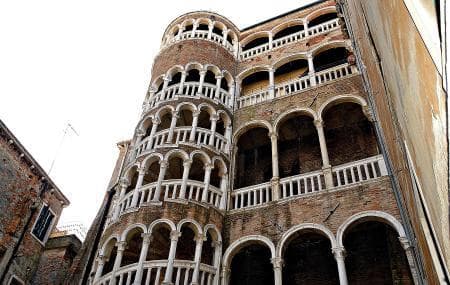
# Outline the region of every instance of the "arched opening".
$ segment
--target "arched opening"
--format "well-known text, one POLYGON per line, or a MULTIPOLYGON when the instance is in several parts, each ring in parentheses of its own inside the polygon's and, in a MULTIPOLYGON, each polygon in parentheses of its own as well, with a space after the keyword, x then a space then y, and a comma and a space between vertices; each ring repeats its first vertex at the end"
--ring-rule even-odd
POLYGON ((283 275, 283 284, 289 285, 304 284, 311 284, 324 285, 339 284, 339 277, 336 263, 331 250, 331 242, 327 237, 312 230, 304 230, 299 232, 294 233, 290 239, 284 251, 283 262, 284 260, 283 275))
POLYGON ((168 86, 173 86, 171 85, 179 84, 181 81, 181 72, 178 72, 173 75, 172 74, 171 80, 168 84, 168 86))
POLYGON ((105 247, 104 253, 105 259, 105 261, 102 272, 102 276, 107 274, 111 272, 113 268, 117 254, 117 239, 114 238, 109 240, 105 247))
POLYGON ((283 37, 299 32, 304 30, 304 26, 302 24, 298 23, 295 24, 291 26, 288 26, 283 29, 279 31, 273 36, 273 40, 276 40, 283 37))
POLYGON ((215 249, 213 245, 214 241, 216 241, 211 234, 210 231, 212 231, 210 228, 206 233, 206 240, 203 241, 202 250, 201 263, 209 265, 214 266, 214 253, 215 249))
POLYGON ((183 168, 183 160, 178 154, 174 154, 169 158, 168 163, 168 167, 165 174, 165 180, 177 179, 181 179, 182 178, 183 168))
POLYGON ((335 12, 331 12, 333 13, 329 13, 321 15, 309 21, 308 26, 311 27, 321 24, 326 22, 337 18, 337 13, 335 12))
MULTIPOLYGON (((151 236, 151 240, 146 259, 147 261, 154 260, 167 260, 169 256, 170 246, 170 234, 171 230, 169 226, 164 223, 160 223, 155 226, 152 231, 151 236)), ((165 268, 162 268, 159 280, 155 280, 156 276, 156 272, 155 268, 148 268, 144 267, 143 276, 150 276, 150 281, 149 283, 147 277, 145 277, 147 284, 162 284, 164 278, 165 272, 165 268), (147 270, 152 270, 149 275, 147 270)))
POLYGON ((192 107, 190 106, 182 106, 178 112, 178 116, 176 124, 177 127, 190 126, 192 126, 193 116, 192 107))
POLYGON ((187 73, 187 75, 185 81, 186 82, 199 82, 200 80, 200 73, 198 69, 190 69, 187 73))
POLYGON ((288 62, 277 68, 275 72, 274 77, 275 84, 279 84, 297 79, 303 77, 307 75, 309 70, 308 68, 308 64, 307 60, 303 59, 297 59, 292 61, 288 62))
POLYGON ((366 221, 361 223, 357 223, 346 230, 343 240, 347 255, 345 261, 348 280, 350 284, 367 284, 369 279, 371 284, 414 284, 406 256, 404 251, 399 241, 397 232, 390 226, 382 222, 376 221, 366 221))
POLYGON ((209 29, 208 24, 204 23, 200 23, 197 28, 197 30, 208 31, 209 29))
POLYGON ((234 188, 236 189, 269 181, 272 177, 272 167, 271 144, 267 129, 262 127, 256 127, 247 131, 239 137, 237 144, 238 149, 236 159, 234 188))
POLYGON ((350 53, 349 52, 345 47, 336 47, 338 48, 333 48, 322 51, 319 53, 315 55, 313 60, 315 72, 316 72, 337 66, 342 64, 347 63, 347 59, 350 53))
POLYGON ((189 172, 189 180, 193 180, 202 182, 204 181, 205 169, 205 163, 204 159, 201 154, 195 154, 192 159, 192 163, 189 172))
POLYGON ((147 118, 146 118, 142 125, 142 130, 144 130, 144 136, 141 138, 143 139, 149 136, 150 136, 151 130, 153 125, 152 120, 154 120, 150 117, 149 117, 147 118))
POLYGON ((325 136, 330 160, 330 164, 334 166, 374 156, 378 154, 378 150, 376 138, 371 122, 364 116, 360 104, 345 102, 333 106, 327 109, 323 115, 325 136))
POLYGON ((195 226, 189 223, 185 223, 181 228, 181 235, 179 239, 178 239, 176 255, 176 259, 181 260, 187 260, 194 261, 195 253, 196 242, 195 241, 196 235, 195 226))
POLYGON ((265 44, 269 42, 269 37, 265 35, 254 39, 242 46, 242 51, 245 51, 258 46, 265 44))
POLYGON ((128 175, 128 181, 129 183, 127 187, 125 192, 126 194, 134 190, 136 187, 139 174, 137 170, 137 166, 134 166, 129 170, 128 175))
POLYGON ((223 34, 223 32, 221 28, 215 25, 213 28, 212 33, 216 34, 217 35, 222 36, 223 34))
POLYGON ((176 27, 173 29, 172 36, 174 37, 178 35, 179 29, 180 28, 176 27))
POLYGON ((139 227, 137 227, 129 231, 127 234, 125 242, 126 242, 126 246, 124 251, 121 263, 121 266, 125 266, 130 264, 137 263, 139 260, 141 250, 142 246, 142 240, 143 242, 142 236, 143 230, 139 227))
POLYGON ((167 109, 161 114, 160 115, 160 123, 159 123, 157 128, 157 132, 167 129, 169 129, 171 124, 172 116, 171 110, 167 109))
POLYGON ((157 88, 155 89, 157 90, 156 93, 158 93, 162 90, 164 83, 162 79, 159 79, 159 83, 156 83, 157 88))
POLYGON ((143 187, 144 185, 152 183, 157 182, 160 170, 160 166, 159 161, 153 161, 147 168, 143 180, 143 187))
POLYGON ((250 244, 240 249, 233 257, 231 263, 231 268, 230 285, 274 285, 274 280, 273 266, 271 263, 271 251, 265 246, 257 244, 250 244))
POLYGON ((223 112, 220 112, 219 115, 218 119, 216 123, 216 133, 218 133, 222 135, 223 137, 225 134, 225 129, 226 127, 229 123, 229 119, 227 115, 223 112))
POLYGON ((268 90, 269 84, 269 75, 268 71, 258 71, 247 76, 242 80, 241 87, 241 96, 244 96, 259 92, 268 90))
POLYGON ((216 75, 210 70, 207 70, 205 75, 204 82, 207 83, 208 83, 215 86, 216 84, 216 77, 215 79, 216 75))
POLYGON ((205 107, 201 107, 200 110, 200 112, 198 116, 198 121, 197 126, 198 128, 209 129, 207 130, 211 129, 210 110, 207 110, 209 109, 205 107))
POLYGON ((278 144, 279 168, 280 178, 292 176, 299 174, 310 172, 321 169, 322 165, 322 161, 318 136, 312 117, 299 113, 292 114, 281 123, 278 132, 278 144))
POLYGON ((221 178, 222 176, 225 172, 224 166, 222 162, 220 160, 216 159, 214 162, 214 167, 211 172, 210 181, 210 185, 220 189, 221 178))
POLYGON ((190 31, 194 30, 193 29, 193 24, 189 24, 185 26, 184 30, 185 32, 190 31))

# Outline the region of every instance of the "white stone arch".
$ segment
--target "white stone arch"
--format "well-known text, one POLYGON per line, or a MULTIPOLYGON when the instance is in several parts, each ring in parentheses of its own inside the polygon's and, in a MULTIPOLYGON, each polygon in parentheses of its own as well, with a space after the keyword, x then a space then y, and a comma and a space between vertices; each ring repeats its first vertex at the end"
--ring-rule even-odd
POLYGON ((217 113, 217 112, 213 106, 208 103, 204 102, 200 104, 199 104, 197 108, 199 109, 196 109, 200 112, 201 111, 204 109, 206 109, 206 110, 210 116, 216 115, 217 113))
POLYGON ((201 18, 197 18, 195 21, 196 25, 205 24, 208 26, 213 24, 212 20, 208 18, 202 17, 201 18))
POLYGON ((159 164, 164 159, 163 155, 160 153, 151 153, 145 157, 141 163, 141 166, 145 167, 145 169, 149 169, 147 168, 151 166, 150 165, 157 161, 159 164))
POLYGON ((249 235, 240 238, 235 241, 229 245, 225 252, 222 260, 222 264, 224 268, 228 269, 230 266, 230 262, 233 256, 242 248, 246 245, 254 243, 267 246, 270 250, 271 254, 271 258, 276 258, 276 251, 275 246, 272 241, 268 238, 264 236, 260 235, 249 235))
POLYGON ((182 110, 182 109, 186 109, 191 111, 193 113, 198 110, 197 106, 191 102, 182 102, 176 106, 176 112, 178 112, 182 110))
POLYGON ((158 109, 154 116, 158 119, 161 120, 161 117, 166 114, 168 113, 172 113, 171 114, 175 111, 175 108, 173 106, 169 105, 166 105, 158 109))
POLYGON ((250 42, 256 39, 265 37, 269 38, 270 36, 270 32, 268 31, 261 31, 259 32, 253 33, 250 35, 246 37, 242 40, 241 41, 241 46, 244 47, 250 42))
POLYGON ((211 160, 207 153, 202 150, 195 150, 191 152, 189 156, 189 159, 193 161, 194 159, 194 157, 199 156, 201 161, 202 161, 204 165, 209 164, 211 164, 211 160))
POLYGON ((229 72, 226 70, 222 70, 222 72, 224 79, 226 79, 229 89, 235 82, 234 79, 230 72, 229 72))
POLYGON ((219 173, 220 174, 224 174, 228 173, 228 169, 224 160, 219 156, 214 156, 211 161, 211 163, 214 167, 216 161, 218 161, 221 167, 221 171, 223 173, 220 173, 220 170, 219 173))
POLYGON ((333 4, 333 6, 329 6, 318 9, 313 11, 305 17, 305 20, 309 22, 310 21, 322 15, 332 13, 337 13, 336 8, 333 4))
POLYGON ((278 133, 280 125, 287 120, 294 114, 298 113, 299 114, 303 114, 310 117, 314 120, 315 120, 319 119, 315 111, 310 108, 294 108, 289 110, 288 110, 279 115, 275 120, 273 126, 274 132, 278 133))
POLYGON ((177 225, 177 231, 181 233, 182 226, 185 224, 191 228, 194 232, 195 234, 199 236, 203 236, 203 232, 202 227, 198 222, 194 220, 189 218, 185 218, 180 221, 179 222, 177 225), (193 226, 190 226, 191 225, 193 226))
POLYGON ((176 226, 171 220, 163 218, 155 220, 148 226, 148 233, 151 234, 152 234, 155 227, 160 224, 163 224, 169 227, 170 230, 172 231, 176 230, 176 226))
POLYGON ((190 25, 194 25, 195 21, 196 20, 192 18, 189 18, 185 19, 181 24, 182 30, 184 33, 186 26, 190 25))
POLYGON ((170 69, 166 71, 165 76, 171 78, 177 73, 179 72, 183 72, 184 71, 184 67, 181 65, 175 65, 170 68, 170 69))
POLYGON ((220 68, 215 65, 211 64, 206 64, 203 66, 204 70, 208 71, 208 70, 214 73, 215 76, 221 76, 222 74, 222 70, 221 72, 220 68))
POLYGON ((351 41, 347 40, 333 40, 335 41, 323 42, 312 48, 309 52, 312 56, 315 56, 319 54, 324 51, 335 48, 343 47, 347 49, 348 51, 352 51, 351 41))
POLYGON ((224 122, 224 126, 226 127, 231 125, 231 119, 227 112, 223 110, 219 110, 218 109, 217 114, 224 122))
POLYGON ((382 222, 394 228, 397 232, 400 238, 406 238, 406 234, 404 229, 401 223, 392 215, 385 212, 372 210, 374 211, 366 211, 355 214, 350 217, 342 224, 338 228, 336 237, 337 241, 337 246, 344 247, 343 241, 344 235, 346 231, 353 223, 358 222, 371 221, 375 221, 382 222))
POLYGON ((269 71, 271 68, 271 66, 267 65, 256 65, 258 66, 253 66, 239 73, 236 78, 240 82, 248 76, 252 74, 257 72, 264 71, 269 72, 269 71))
POLYGON ((170 28, 168 32, 168 36, 174 38, 172 37, 176 37, 179 30, 183 28, 182 27, 181 24, 176 24, 174 25, 170 28))
POLYGON ((129 225, 122 233, 120 239, 121 242, 126 241, 126 239, 128 235, 128 233, 134 229, 142 229, 143 233, 147 233, 147 229, 146 225, 145 225, 141 223, 134 223, 136 224, 129 225))
POLYGON ((152 114, 148 114, 150 115, 146 115, 140 122, 137 128, 136 127, 136 131, 138 130, 145 131, 147 127, 148 129, 148 124, 145 124, 150 121, 151 123, 154 119, 156 117, 152 114))
POLYGON ((251 129, 258 127, 262 127, 268 129, 269 134, 273 132, 273 128, 271 124, 268 121, 264 120, 253 120, 248 122, 247 122, 243 125, 234 133, 233 138, 233 142, 236 143, 237 143, 241 135, 251 129))
POLYGON ((100 257, 101 256, 105 256, 110 254, 110 252, 115 245, 116 245, 116 243, 120 241, 120 235, 118 234, 114 234, 110 236, 109 235, 108 240, 107 238, 105 242, 103 242, 99 252, 100 257), (115 242, 111 248, 111 249, 108 249, 107 247, 110 243, 113 240, 117 241, 115 242))
POLYGON ((160 75, 153 80, 151 84, 151 88, 152 88, 156 91, 161 84, 165 84, 164 83, 165 74, 162 74, 160 75))
POLYGON ((364 110, 368 105, 366 100, 360 96, 356 95, 347 94, 345 95, 340 95, 334 96, 330 98, 323 103, 322 103, 317 112, 317 117, 319 120, 323 120, 323 113, 329 108, 342 103, 355 103, 360 105, 364 113, 364 110))
POLYGON ((125 169, 124 170, 123 178, 127 179, 128 183, 131 183, 132 177, 132 171, 135 167, 137 169, 135 170, 137 173, 140 165, 137 162, 130 165, 125 169))
POLYGON ((282 23, 272 28, 271 32, 272 34, 272 36, 274 36, 278 33, 286 28, 288 28, 299 24, 304 25, 304 19, 300 18, 295 18, 297 19, 292 19, 282 23))
POLYGON ((199 71, 205 70, 203 65, 201 63, 197 62, 191 62, 187 63, 185 67, 185 71, 188 72, 193 69, 197 69, 199 71))
POLYGON ((184 162, 185 161, 190 158, 187 152, 181 149, 173 149, 166 153, 165 158, 164 156, 164 161, 166 161, 168 162, 171 157, 174 156, 181 158, 184 162))
MULTIPOLYGON (((228 29, 226 25, 220 21, 214 21, 213 23, 214 27, 215 27, 219 28, 222 32, 226 29, 228 29)), ((222 36, 222 34, 219 35, 222 36)))
POLYGON ((295 60, 302 59, 306 61, 308 56, 307 52, 297 52, 299 53, 291 54, 281 58, 272 64, 273 69, 275 70, 285 64, 295 60))
POLYGON ((337 244, 336 239, 333 233, 325 226, 320 224, 314 223, 302 223, 304 224, 295 225, 285 232, 283 234, 280 240, 277 245, 276 252, 276 256, 282 258, 285 245, 288 242, 292 235, 300 231, 307 230, 311 230, 322 235, 326 237, 330 240, 331 246, 330 251, 332 247, 335 248, 337 244))
POLYGON ((218 242, 222 242, 222 239, 220 231, 217 228, 214 224, 206 224, 203 230, 203 237, 206 239, 208 231, 215 233, 213 234, 215 235, 210 235, 218 242))

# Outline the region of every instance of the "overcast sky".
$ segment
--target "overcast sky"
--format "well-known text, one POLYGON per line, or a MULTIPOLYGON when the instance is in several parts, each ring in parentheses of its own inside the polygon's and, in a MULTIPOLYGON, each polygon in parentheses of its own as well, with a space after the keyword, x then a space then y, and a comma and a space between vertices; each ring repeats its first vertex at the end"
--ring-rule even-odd
POLYGON ((97 212, 109 181, 118 153, 116 142, 131 138, 141 111, 141 105, 148 87, 152 62, 158 51, 163 31, 172 20, 184 13, 197 10, 208 10, 218 12, 242 28, 294 9, 313 1, 309 0, 291 1, 251 1, 181 0, 145 1, 83 0, 73 1, 55 0, 25 1, 0 1, 0 117, 44 169, 48 171, 57 151, 67 122, 71 123, 80 136, 70 133, 63 143, 50 176, 72 203, 64 211, 59 224, 80 220, 87 228, 97 212))

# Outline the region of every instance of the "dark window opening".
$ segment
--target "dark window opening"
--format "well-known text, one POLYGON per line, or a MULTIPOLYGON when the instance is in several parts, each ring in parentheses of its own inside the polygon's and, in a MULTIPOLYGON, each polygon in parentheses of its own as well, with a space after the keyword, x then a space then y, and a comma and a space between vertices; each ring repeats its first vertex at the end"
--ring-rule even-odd
POLYGON ((42 242, 44 242, 53 220, 56 216, 50 211, 50 207, 48 205, 44 205, 41 210, 38 218, 34 226, 32 231, 33 235, 37 238, 42 242))
POLYGON ((278 32, 273 36, 273 40, 275 40, 283 37, 286 36, 299 32, 303 30, 304 30, 304 26, 300 24, 298 25, 296 25, 288 27, 278 32))
POLYGON ((249 42, 242 47, 242 51, 245 51, 258 46, 265 44, 269 42, 269 38, 266 36, 262 36, 264 37, 257 38, 249 42))
POLYGON ((187 82, 199 82, 200 80, 200 75, 199 70, 195 69, 190 69, 192 70, 189 70, 185 80, 187 82))
POLYGON ((328 14, 324 14, 315 18, 308 23, 308 27, 312 27, 323 23, 337 18, 337 13, 326 13, 328 14))
POLYGON ((336 66, 346 63, 347 63, 347 59, 349 55, 349 53, 347 49, 343 47, 338 47, 340 48, 334 48, 327 50, 324 51, 316 55, 313 60, 314 66, 314 68, 316 72, 330 68, 336 66))
POLYGON ((243 248, 233 257, 231 264, 231 268, 230 285, 273 285, 274 281, 273 266, 270 261, 271 255, 269 249, 260 245, 250 245, 243 248))

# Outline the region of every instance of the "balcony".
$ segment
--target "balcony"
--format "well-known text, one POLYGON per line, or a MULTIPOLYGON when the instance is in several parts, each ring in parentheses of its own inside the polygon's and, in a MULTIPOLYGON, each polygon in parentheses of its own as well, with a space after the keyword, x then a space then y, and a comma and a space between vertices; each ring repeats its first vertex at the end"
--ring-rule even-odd
POLYGON ((275 195, 280 202, 292 198, 297 198, 318 193, 324 192, 324 190, 338 190, 343 187, 365 182, 387 175, 386 167, 382 155, 378 155, 372 157, 333 167, 332 166, 333 187, 330 189, 326 189, 324 175, 322 170, 293 176, 280 179, 278 193, 273 193, 272 184, 269 182, 238 189, 231 192, 230 210, 238 210, 267 205, 270 202, 275 201, 275 195))
POLYGON ((283 37, 261 45, 255 47, 244 51, 240 52, 239 57, 241 61, 246 60, 267 52, 289 44, 301 41, 308 38, 312 37, 335 30, 340 29, 339 19, 334 19, 315 26, 310 27, 306 30, 303 30, 283 37))
POLYGON ((268 89, 256 92, 237 98, 237 107, 242 108, 278 98, 298 93, 313 87, 319 86, 339 79, 349 77, 358 73, 356 66, 346 63, 332 67, 294 80, 275 85, 273 96, 268 89))
POLYGON ((217 86, 207 83, 203 83, 200 93, 199 89, 200 83, 198 82, 185 82, 181 88, 183 92, 180 92, 180 84, 173 85, 169 87, 165 90, 159 92, 152 96, 144 107, 143 114, 154 108, 158 106, 162 102, 166 101, 175 100, 180 96, 194 97, 197 98, 207 99, 224 106, 228 109, 231 110, 233 106, 233 102, 232 97, 227 91, 221 88, 218 89, 217 86))
POLYGON ((229 51, 233 53, 234 51, 233 45, 229 42, 225 40, 224 40, 223 36, 213 33, 212 32, 210 38, 209 35, 208 37, 209 33, 207 30, 195 30, 194 32, 190 31, 187 31, 180 34, 179 38, 175 37, 168 43, 170 44, 175 43, 183 40, 192 39, 199 39, 212 41, 222 46, 223 46, 229 51))
MULTIPOLYGON (((151 261, 146 261, 143 263, 141 284, 153 284, 158 285, 162 282, 167 266, 168 260, 153 260, 151 261)), ((174 260, 173 268, 175 279, 174 285, 191 284, 191 280, 195 265, 195 261, 183 260, 174 260)), ((139 265, 137 262, 120 268, 114 273, 115 283, 117 285, 128 285, 133 284, 139 265)), ((210 285, 212 284, 217 272, 216 268, 210 265, 200 263, 199 280, 199 284, 210 285)), ((107 285, 111 284, 113 276, 112 271, 91 284, 98 285, 107 285)))

